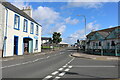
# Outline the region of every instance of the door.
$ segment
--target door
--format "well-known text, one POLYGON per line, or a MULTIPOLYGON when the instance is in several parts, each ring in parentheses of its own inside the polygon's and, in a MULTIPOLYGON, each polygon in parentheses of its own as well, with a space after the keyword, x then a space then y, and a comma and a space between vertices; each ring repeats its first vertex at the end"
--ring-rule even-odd
POLYGON ((32 53, 33 51, 33 40, 30 40, 29 43, 29 53, 32 53))
POLYGON ((18 55, 18 36, 14 36, 14 55, 18 55))

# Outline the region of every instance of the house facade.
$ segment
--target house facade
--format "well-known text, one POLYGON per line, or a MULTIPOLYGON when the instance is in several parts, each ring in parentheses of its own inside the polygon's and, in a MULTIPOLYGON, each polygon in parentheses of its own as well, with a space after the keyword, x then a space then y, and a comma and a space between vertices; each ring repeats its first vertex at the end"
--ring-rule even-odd
POLYGON ((11 4, 7 2, 1 2, 0 4, 1 12, 0 10, 0 15, 2 15, 2 19, 0 18, 1 19, 0 22, 1 23, 0 27, 1 31, 0 33, 3 33, 1 34, 0 35, 1 37, 0 42, 0 46, 1 44, 0 48, 1 52, 3 49, 2 55, 1 53, 2 57, 5 57, 17 55, 29 54, 30 53, 41 52, 41 29, 42 29, 41 25, 37 23, 33 18, 32 20, 32 16, 24 12, 24 10, 28 10, 29 12, 30 8, 30 7, 25 8, 27 9, 21 10, 11 4))
POLYGON ((88 50, 88 52, 93 52, 91 53, 97 52, 95 53, 102 54, 100 53, 105 54, 118 55, 116 54, 120 53, 120 26, 118 26, 116 27, 110 28, 97 31, 92 32, 87 35, 86 50, 88 50))

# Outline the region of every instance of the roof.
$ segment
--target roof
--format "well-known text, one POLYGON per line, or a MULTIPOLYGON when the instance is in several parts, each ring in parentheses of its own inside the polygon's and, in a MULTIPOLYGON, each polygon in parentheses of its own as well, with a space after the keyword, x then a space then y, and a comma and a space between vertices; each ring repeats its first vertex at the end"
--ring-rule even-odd
POLYGON ((2 2, 2 5, 11 10, 15 12, 29 20, 41 26, 39 23, 38 23, 28 15, 24 12, 15 6, 8 2, 2 2))
POLYGON ((41 37, 41 40, 47 40, 51 39, 51 37, 41 37))
POLYGON ((115 27, 104 29, 96 31, 94 31, 88 34, 87 37, 90 36, 94 35, 94 33, 98 32, 100 34, 104 37, 106 37, 114 30, 118 28, 120 28, 120 26, 116 26, 118 27, 115 27))

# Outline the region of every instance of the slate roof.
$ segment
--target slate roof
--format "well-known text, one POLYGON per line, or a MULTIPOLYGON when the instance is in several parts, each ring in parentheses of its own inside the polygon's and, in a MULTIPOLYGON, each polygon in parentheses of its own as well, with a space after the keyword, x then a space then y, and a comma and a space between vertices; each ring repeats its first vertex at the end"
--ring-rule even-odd
POLYGON ((33 19, 28 15, 24 12, 13 5, 11 3, 7 2, 2 2, 2 5, 11 10, 15 12, 16 13, 17 13, 22 16, 31 21, 37 24, 42 27, 42 26, 33 19))
POLYGON ((109 28, 96 31, 94 31, 88 34, 87 37, 90 36, 94 35, 96 32, 97 32, 103 36, 103 37, 107 37, 114 29, 119 28, 120 28, 120 26, 116 26, 118 27, 109 28))

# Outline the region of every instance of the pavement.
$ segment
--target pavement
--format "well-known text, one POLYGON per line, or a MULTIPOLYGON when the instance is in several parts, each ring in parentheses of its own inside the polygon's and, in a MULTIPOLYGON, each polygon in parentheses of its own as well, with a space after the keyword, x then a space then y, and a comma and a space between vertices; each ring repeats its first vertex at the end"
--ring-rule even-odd
POLYGON ((84 58, 97 60, 120 60, 120 57, 111 56, 107 56, 95 55, 88 54, 82 53, 74 53, 72 54, 71 55, 71 56, 79 58, 84 58))

